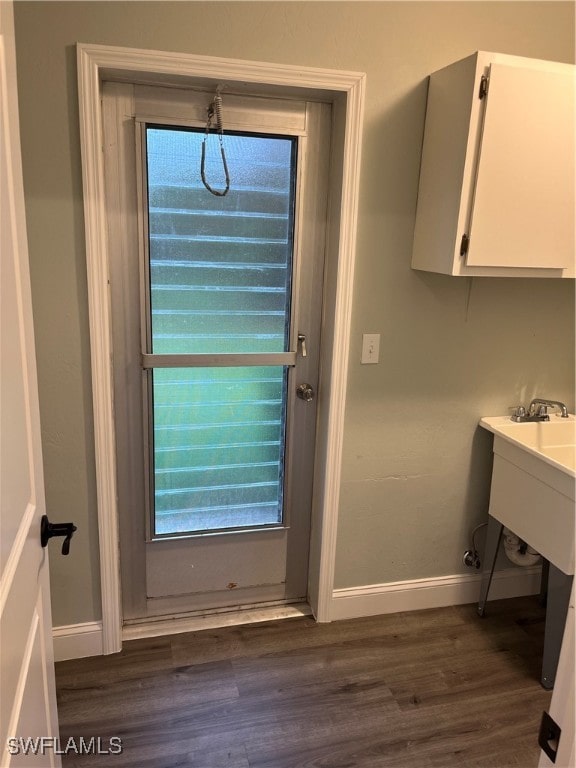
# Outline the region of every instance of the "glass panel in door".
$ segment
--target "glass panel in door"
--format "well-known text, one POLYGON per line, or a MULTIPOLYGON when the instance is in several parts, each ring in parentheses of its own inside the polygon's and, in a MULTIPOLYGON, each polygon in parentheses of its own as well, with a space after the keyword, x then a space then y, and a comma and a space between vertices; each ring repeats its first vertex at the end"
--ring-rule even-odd
MULTIPOLYGON (((204 132, 149 124, 146 128, 148 199, 148 258, 147 347, 159 366, 150 371, 151 428, 150 483, 152 537, 162 537, 211 531, 283 525, 283 500, 287 366, 259 364, 255 357, 245 366, 237 356, 287 352, 289 346, 296 145, 295 138, 246 134, 227 135, 225 146, 232 188, 225 197, 212 196, 198 181, 198 164, 204 132), (162 355, 179 355, 181 367, 163 366, 162 355), (186 366, 187 355, 206 355, 206 363, 198 365, 198 358, 186 366), (234 354, 234 366, 219 356, 234 354)), ((215 189, 221 181, 222 162, 216 137, 208 139, 206 175, 215 189)))
POLYGON ((283 465, 284 461, 286 381, 285 368, 277 366, 186 368, 158 368, 153 371, 154 409, 154 535, 162 536, 219 529, 231 529, 280 525, 283 521, 283 465))

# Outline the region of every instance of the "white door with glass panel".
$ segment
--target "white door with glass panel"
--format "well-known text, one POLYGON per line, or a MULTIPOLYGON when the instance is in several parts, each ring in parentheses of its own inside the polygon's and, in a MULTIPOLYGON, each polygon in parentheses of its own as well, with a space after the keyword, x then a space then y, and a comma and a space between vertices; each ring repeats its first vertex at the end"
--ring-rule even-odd
POLYGON ((111 278, 123 608, 125 620, 243 605, 306 600, 321 317, 330 122, 330 105, 222 92, 223 137, 206 128, 208 109, 214 100, 214 89, 194 90, 107 83, 104 92, 107 203, 113 222, 110 230, 111 278))

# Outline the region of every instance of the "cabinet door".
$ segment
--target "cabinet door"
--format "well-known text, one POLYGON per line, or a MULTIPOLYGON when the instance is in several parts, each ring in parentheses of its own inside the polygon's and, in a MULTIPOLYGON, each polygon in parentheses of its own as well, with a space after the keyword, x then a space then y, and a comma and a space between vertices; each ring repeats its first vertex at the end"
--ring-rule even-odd
POLYGON ((491 267, 566 268, 574 262, 574 141, 574 78, 572 74, 518 67, 492 63, 491 68, 469 233, 468 266, 491 267))

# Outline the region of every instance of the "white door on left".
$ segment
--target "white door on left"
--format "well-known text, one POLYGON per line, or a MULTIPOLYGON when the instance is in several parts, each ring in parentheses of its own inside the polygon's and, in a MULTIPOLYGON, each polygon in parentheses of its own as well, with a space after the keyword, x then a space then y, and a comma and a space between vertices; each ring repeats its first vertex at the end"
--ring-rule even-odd
POLYGON ((47 550, 40 546, 40 525, 45 509, 36 372, 19 135, 14 28, 12 3, 4 1, 0 3, 0 361, 0 650, 2 686, 0 696, 0 764, 5 768, 61 765, 56 738, 58 731, 52 643, 47 550))

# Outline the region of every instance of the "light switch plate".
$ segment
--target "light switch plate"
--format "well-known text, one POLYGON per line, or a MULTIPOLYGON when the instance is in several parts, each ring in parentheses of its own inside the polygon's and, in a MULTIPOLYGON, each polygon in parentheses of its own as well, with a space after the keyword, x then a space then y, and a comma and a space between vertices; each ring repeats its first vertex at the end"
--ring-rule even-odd
POLYGON ((379 362, 379 356, 380 334, 363 334, 362 341, 362 349, 361 364, 374 364, 379 362))

